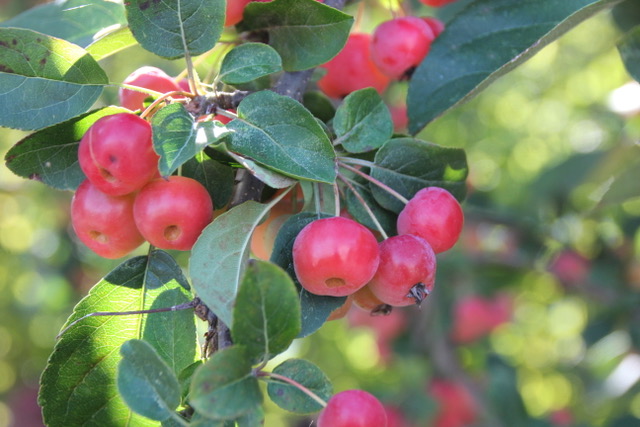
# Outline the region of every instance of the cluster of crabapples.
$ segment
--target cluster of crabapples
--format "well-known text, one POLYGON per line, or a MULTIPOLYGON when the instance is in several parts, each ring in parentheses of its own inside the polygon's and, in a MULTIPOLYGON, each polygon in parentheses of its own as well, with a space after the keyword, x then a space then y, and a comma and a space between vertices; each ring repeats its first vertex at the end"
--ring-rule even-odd
POLYGON ((173 176, 162 178, 158 172, 158 155, 153 151, 151 126, 147 121, 132 113, 119 113, 98 119, 84 135, 80 143, 78 153, 80 166, 87 178, 78 188, 72 200, 71 211, 72 225, 79 239, 97 254, 106 258, 119 258, 134 250, 146 240, 156 247, 163 249, 190 250, 205 226, 212 220, 213 204, 208 191, 197 181, 187 177, 173 176))
POLYGON ((400 213, 397 222, 398 235, 387 238, 380 243, 369 229, 354 220, 342 217, 323 218, 312 222, 303 228, 294 241, 293 250, 293 262, 296 275, 302 287, 313 294, 339 297, 350 296, 354 304, 373 313, 388 311, 388 307, 420 304, 433 288, 435 280, 436 254, 450 249, 457 241, 461 232, 464 219, 460 204, 447 190, 437 187, 427 187, 417 192, 400 213))

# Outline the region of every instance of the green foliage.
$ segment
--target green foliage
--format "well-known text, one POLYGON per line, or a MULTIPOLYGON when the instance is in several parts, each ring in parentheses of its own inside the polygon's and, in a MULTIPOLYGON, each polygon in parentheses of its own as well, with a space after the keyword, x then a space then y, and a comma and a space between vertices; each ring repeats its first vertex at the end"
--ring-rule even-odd
POLYGON ((237 110, 239 118, 228 124, 228 128, 234 131, 229 147, 230 150, 247 156, 278 172, 294 178, 332 183, 336 179, 333 161, 335 154, 327 135, 308 110, 295 100, 269 91, 261 91, 250 95, 241 102, 237 110))
POLYGON ((102 93, 103 86, 108 83, 106 74, 89 54, 83 49, 64 40, 30 30, 13 28, 0 28, 0 106, 3 112, 0 118, 0 125, 18 129, 37 130, 67 120, 87 111, 102 93))
POLYGON ((284 71, 299 71, 315 67, 324 63, 336 55, 342 48, 346 42, 349 32, 354 20, 351 16, 312 0, 276 0, 266 3, 250 3, 245 10, 243 24, 243 29, 255 31, 267 31, 269 36, 269 44, 281 55, 284 71))
POLYGON ((626 68, 630 75, 636 80, 640 80, 640 27, 635 27, 634 29, 625 34, 625 35, 619 43, 618 46, 619 51, 626 68))
POLYGON ((224 58, 221 65, 219 77, 220 81, 230 85, 246 83, 264 76, 278 72, 282 70, 282 61, 278 53, 272 48, 267 45, 260 43, 247 43, 236 47, 229 52, 224 58))
MULTIPOLYGON (((329 400, 333 393, 333 388, 331 382, 320 368, 308 361, 301 359, 290 359, 277 366, 273 371, 273 373, 286 377, 301 384, 326 402, 329 400)), ((320 404, 298 388, 287 383, 276 379, 269 382, 267 389, 269 396, 277 405, 286 410, 297 413, 305 414, 317 412, 323 408, 320 404)))
POLYGON ((107 32, 86 47, 87 52, 97 61, 99 61, 137 44, 136 40, 128 27, 123 27, 107 32))
POLYGON ((182 166, 182 175, 196 180, 205 186, 211 196, 215 209, 226 206, 231 197, 232 193, 234 178, 234 168, 220 163, 207 157, 202 153, 187 161, 182 166))
POLYGON ((433 44, 429 54, 416 70, 411 79, 407 100, 411 133, 415 134, 437 117, 449 109, 470 99, 494 81, 528 59, 558 37, 584 20, 621 0, 567 0, 560 2, 553 0, 542 0, 514 2, 510 0, 476 0, 455 16, 447 25, 447 29, 433 44))
POLYGON ((224 21, 226 1, 222 0, 179 0, 170 3, 161 1, 145 0, 132 0, 125 3, 127 20, 134 36, 141 46, 159 56, 171 59, 184 57, 187 53, 192 56, 202 54, 214 47, 222 32, 224 21))
POLYGON ((8 168, 14 173, 19 176, 40 181, 54 188, 62 190, 75 190, 85 177, 78 163, 78 145, 84 134, 91 125, 100 118, 105 116, 129 111, 120 107, 106 107, 81 115, 62 123, 44 129, 27 136, 6 153, 5 160, 8 168))
POLYGON ((341 144, 347 152, 358 153, 372 151, 381 147, 393 135, 393 124, 389 111, 380 95, 372 88, 367 88, 349 94, 344 100, 343 104, 337 109, 333 121, 333 125, 337 138, 335 142, 341 144))
MULTIPOLYGON (((94 419, 113 425, 120 425, 122 420, 129 419, 137 425, 156 425, 131 412, 118 395, 116 383, 116 367, 121 358, 117 351, 126 340, 143 338, 171 362, 186 358, 193 360, 195 348, 195 330, 193 316, 169 314, 164 323, 162 314, 149 314, 156 317, 152 319, 136 316, 94 316, 80 321, 65 332, 57 343, 43 374, 39 398, 45 421, 48 425, 82 425, 94 419), (162 328, 162 334, 156 333, 156 328, 162 328)), ((168 294, 181 295, 178 300, 188 300, 188 292, 180 283, 184 278, 178 274, 169 255, 163 252, 154 252, 148 257, 141 256, 127 260, 92 288, 91 292, 77 306, 68 321, 67 326, 86 315, 96 312, 118 312, 152 308, 160 298, 167 298, 168 294)))
POLYGON ((246 270, 236 297, 233 315, 233 327, 231 331, 234 343, 244 346, 250 357, 257 361, 266 361, 272 357, 285 351, 300 331, 300 305, 295 287, 292 280, 284 270, 272 264, 262 261, 251 261, 246 270))

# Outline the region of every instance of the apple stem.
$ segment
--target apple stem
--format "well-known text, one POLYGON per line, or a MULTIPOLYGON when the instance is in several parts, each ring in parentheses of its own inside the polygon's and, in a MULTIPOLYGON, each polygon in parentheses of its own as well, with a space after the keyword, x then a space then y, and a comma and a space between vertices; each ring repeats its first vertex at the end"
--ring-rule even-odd
POLYGON ((259 371, 257 373, 257 377, 269 377, 274 379, 280 381, 287 383, 297 388, 304 393, 314 400, 323 407, 327 407, 327 402, 325 401, 316 394, 303 385, 296 381, 292 379, 282 375, 271 372, 259 371))
POLYGON ((145 119, 150 113, 156 109, 158 105, 170 98, 174 96, 182 96, 192 98, 195 96, 189 92, 179 91, 173 91, 161 95, 159 98, 154 101, 140 114, 140 118, 145 119))
POLYGON ((55 338, 58 339, 67 331, 72 327, 81 321, 90 317, 101 316, 111 316, 128 315, 147 314, 177 311, 196 308, 197 300, 193 300, 186 303, 181 304, 169 307, 153 309, 141 310, 114 312, 93 312, 79 318, 72 322, 61 331, 55 338))
MULTIPOLYGON (((391 195, 405 204, 407 204, 409 200, 396 191, 380 181, 365 173, 360 170, 345 163, 347 159, 343 158, 344 161, 338 161, 338 165, 348 170, 353 172, 379 187, 391 195)), ((362 166, 372 167, 376 166, 373 163, 366 161, 361 162, 369 164, 362 164, 362 166)), ((360 164, 359 162, 352 162, 350 163, 360 164)), ((351 160, 358 160, 356 159, 348 159, 351 160)))
POLYGON ((371 209, 363 198, 349 181, 343 175, 338 173, 337 175, 339 179, 343 181, 352 192, 364 208, 374 223, 376 227, 381 234, 384 240, 388 239, 388 236, 371 209))

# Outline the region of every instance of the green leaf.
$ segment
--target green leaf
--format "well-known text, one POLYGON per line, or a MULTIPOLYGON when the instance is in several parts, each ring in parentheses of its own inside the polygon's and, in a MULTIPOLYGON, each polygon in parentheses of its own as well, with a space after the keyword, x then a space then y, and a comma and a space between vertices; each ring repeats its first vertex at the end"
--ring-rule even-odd
POLYGON ((203 184, 212 198, 215 209, 219 209, 227 205, 232 195, 235 172, 233 168, 211 159, 205 158, 204 154, 200 154, 183 164, 182 169, 182 175, 196 180, 203 184))
POLYGON ((257 362, 269 360, 272 356, 284 352, 300 332, 300 305, 296 288, 288 274, 278 266, 265 261, 250 260, 237 294, 233 316, 233 327, 231 331, 234 343, 245 346, 250 356, 257 362))
POLYGON ((126 24, 124 6, 120 3, 108 0, 63 0, 40 5, 26 11, 11 19, 0 23, 0 27, 15 27, 33 30, 55 37, 63 39, 80 46, 85 47, 92 42, 95 34, 108 27, 120 24, 126 24))
POLYGON ((298 71, 313 68, 326 62, 336 55, 345 45, 349 32, 354 20, 352 16, 313 0, 276 0, 268 3, 249 3, 244 11, 243 29, 267 31, 269 35, 269 43, 282 57, 284 71, 298 71))
POLYGON ((79 142, 86 131, 93 123, 102 117, 118 113, 130 111, 119 107, 106 107, 101 109, 92 111, 67 121, 36 132, 28 136, 17 143, 7 152, 5 159, 7 167, 14 173, 19 176, 40 181, 54 188, 62 190, 74 190, 86 178, 78 163, 78 148, 79 142))
POLYGON ((95 60, 99 61, 108 57, 125 49, 133 46, 137 44, 136 40, 128 27, 119 27, 111 31, 103 34, 86 48, 87 52, 92 55, 95 60))
POLYGON ((241 102, 237 110, 239 118, 229 123, 227 127, 235 131, 229 144, 229 149, 254 160, 278 172, 294 178, 333 183, 335 179, 334 161, 335 153, 326 134, 311 113, 295 100, 269 91, 261 91, 250 95, 241 102))
POLYGON ((206 227, 192 249, 189 267, 189 271, 193 286, 204 303, 227 325, 231 328, 233 317, 233 307, 240 282, 249 256, 251 236, 252 232, 269 210, 268 206, 252 201, 248 201, 227 211, 218 217, 206 227))
POLYGON ((235 160, 257 178, 272 188, 285 188, 295 184, 298 181, 268 169, 249 159, 232 152, 227 152, 227 154, 235 160))
POLYGON ((233 420, 253 410, 262 403, 262 396, 257 380, 252 373, 251 358, 244 346, 235 345, 225 349, 217 351, 207 362, 196 371, 192 380, 190 395, 190 403, 200 415, 216 420, 233 420))
POLYGON ((169 1, 147 0, 130 0, 125 3, 127 18, 131 31, 142 47, 155 54, 165 58, 174 59, 184 57, 187 51, 191 56, 203 54, 214 47, 221 35, 225 17, 226 2, 222 0, 175 0, 169 1))
MULTIPOLYGON (((443 147, 417 139, 407 138, 399 138, 388 141, 376 154, 371 176, 387 185, 408 199, 412 198, 420 189, 431 186, 441 187, 449 191, 460 201, 464 199, 466 192, 466 178, 468 174, 468 167, 464 150, 452 148, 443 147)), ((384 208, 398 214, 404 207, 403 203, 376 185, 370 183, 369 186, 377 202, 384 208)))
MULTIPOLYGON (((152 322, 164 322, 163 315, 174 316, 179 313, 157 313, 147 315, 95 316, 84 319, 67 330, 58 341, 42 375, 39 400, 46 425, 59 426, 120 425, 157 426, 157 423, 133 413, 119 396, 116 384, 116 367, 121 358, 118 351, 124 342, 131 339, 140 339, 147 333, 144 321, 150 317, 152 322)), ((94 286, 75 308, 66 325, 88 314, 101 311, 116 312, 149 309, 163 295, 179 290, 187 295, 178 278, 164 275, 147 274, 147 270, 162 271, 165 256, 155 252, 150 257, 142 256, 127 260, 94 286)), ((193 312, 186 312, 189 319, 181 323, 173 322, 176 330, 171 332, 171 336, 184 335, 188 338, 186 346, 178 348, 176 340, 176 353, 186 353, 193 362, 195 350, 195 329, 193 312)), ((168 346, 156 339, 145 338, 162 356, 168 346)))
POLYGON ((478 0, 471 3, 447 23, 447 29, 434 42, 429 53, 413 74, 408 91, 409 130, 414 135, 430 122, 449 109, 470 99, 494 81, 531 57, 571 28, 602 10, 615 4, 621 0, 524 0, 520 1, 504 0, 478 0))
POLYGON ((294 215, 285 221, 277 235, 271 257, 270 261, 282 267, 295 282, 300 292, 301 316, 301 330, 298 337, 304 337, 314 332, 322 326, 333 310, 343 305, 346 297, 339 297, 321 296, 310 293, 302 288, 296 278, 292 255, 293 245, 296 237, 305 226, 316 219, 330 217, 331 215, 304 212, 299 214, 294 215))
POLYGON ((12 28, 0 28, 0 110, 4 113, 0 114, 0 126, 30 130, 40 129, 69 119, 87 111, 102 93, 103 86, 109 83, 107 76, 94 59, 83 49, 64 40, 48 36, 31 30, 12 28))
POLYGON ((336 112, 333 123, 334 129, 338 138, 333 144, 342 144, 345 150, 352 153, 360 153, 374 150, 382 146, 393 134, 393 124, 389 110, 376 90, 372 88, 367 88, 350 93, 336 112))
POLYGON ((224 58, 220 68, 219 79, 224 83, 232 85, 246 83, 254 80, 263 76, 278 72, 282 70, 282 61, 279 55, 274 49, 263 43, 247 43, 238 46, 231 50, 224 58))
POLYGON ((303 94, 303 105, 317 118, 324 122, 328 122, 334 117, 336 109, 329 98, 321 92, 316 90, 317 91, 308 91, 303 94))
POLYGON ((195 372, 204 362, 202 360, 198 360, 191 364, 182 370, 178 375, 178 380, 180 384, 181 390, 181 395, 184 400, 187 400, 190 387, 193 376, 195 372))
MULTIPOLYGON (((366 179, 360 176, 356 176, 352 179, 351 184, 369 207, 382 227, 389 236, 397 234, 396 226, 397 220, 397 214, 382 207, 373 196, 370 185, 366 179)), ((347 209, 354 219, 369 228, 377 230, 376 226, 372 219, 354 193, 349 189, 345 189, 345 201, 347 209)), ((363 172, 369 173, 368 169, 364 169, 363 172)))
POLYGON ((299 185, 302 190, 304 197, 304 204, 301 211, 312 212, 316 213, 319 212, 326 214, 335 214, 335 195, 333 186, 328 184, 311 182, 305 181, 301 181, 299 185))
POLYGON ((175 103, 159 110, 151 120, 154 150, 160 155, 159 170, 162 176, 169 176, 183 164, 199 153, 208 145, 214 143, 229 133, 225 126, 216 121, 196 123, 194 118, 186 109, 183 104, 175 103))
POLYGON ((153 420, 162 421, 171 417, 181 401, 180 387, 175 374, 166 364, 151 345, 141 340, 133 339, 124 343, 120 350, 122 358, 118 366, 117 382, 119 393, 130 408, 137 413, 153 420))
POLYGON ((264 410, 262 406, 256 406, 255 408, 246 414, 236 419, 236 427, 255 427, 264 426, 265 421, 265 417, 264 410))
POLYGON ((618 49, 626 69, 629 73, 636 81, 640 81, 640 25, 625 34, 618 44, 618 49))
MULTIPOLYGON (((289 359, 275 368, 273 372, 293 380, 304 386, 326 402, 330 399, 333 394, 333 387, 330 381, 321 369, 314 364, 306 360, 300 359, 289 359)), ((270 398, 279 406, 288 411, 300 414, 308 414, 316 412, 322 409, 321 405, 298 388, 285 382, 275 379, 268 382, 267 390, 270 398)))

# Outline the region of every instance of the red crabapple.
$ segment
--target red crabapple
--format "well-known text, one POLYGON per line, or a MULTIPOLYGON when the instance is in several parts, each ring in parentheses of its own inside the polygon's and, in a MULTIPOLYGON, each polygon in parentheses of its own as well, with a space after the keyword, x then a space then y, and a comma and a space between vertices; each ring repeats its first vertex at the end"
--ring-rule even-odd
POLYGON ((158 171, 157 166, 159 156, 154 152, 152 142, 152 132, 150 124, 132 113, 119 113, 100 118, 90 127, 81 140, 78 151, 79 164, 88 179, 99 189, 103 192, 111 195, 123 195, 136 191, 157 175, 158 171))
POLYGON ((417 192, 400 213, 397 220, 397 234, 412 234, 423 238, 428 242, 436 254, 450 249, 457 241, 461 233, 464 221, 464 215, 460 205, 453 195, 446 190, 438 187, 427 187, 417 192))
MULTIPOLYGON (((156 92, 165 93, 182 90, 180 86, 168 75, 162 70, 158 68, 150 66, 144 66, 131 73, 122 83, 126 84, 156 91, 156 92)), ((131 110, 138 110, 144 108, 144 101, 149 95, 145 93, 129 89, 119 88, 119 98, 122 106, 131 110)))
POLYGON ((438 403, 438 411, 433 421, 433 427, 462 427, 472 425, 477 421, 479 411, 476 403, 469 391, 462 385, 452 381, 443 379, 434 379, 429 385, 429 392, 438 403))
POLYGON ((347 314, 352 306, 353 301, 352 294, 346 298, 344 303, 340 306, 333 310, 328 317, 327 320, 328 321, 336 320, 344 318, 347 314))
POLYGON ((374 32, 371 43, 371 58, 381 72, 394 79, 399 79, 410 74, 428 53, 435 36, 429 25, 422 19, 412 16, 406 16, 397 18, 381 23, 374 32))
POLYGON ((213 214, 213 205, 210 195, 203 185, 193 179, 180 176, 171 176, 166 180, 161 178, 152 181, 142 188, 135 199, 134 208, 134 219, 141 234, 153 245, 161 249, 190 250, 204 228, 211 222, 213 214))
POLYGON ((345 296, 352 294, 365 285, 373 276, 378 266, 379 260, 379 253, 377 241, 371 232, 364 226, 352 220, 341 217, 333 217, 316 220, 310 223, 303 228, 294 241, 293 250, 293 261, 296 275, 301 285, 308 291, 316 295, 345 296))
POLYGON ((134 195, 112 196, 103 193, 88 180, 84 180, 74 194, 71 205, 71 219, 74 230, 79 239, 94 252, 103 257, 112 259, 121 257, 132 251, 145 241, 136 227, 133 216, 134 195))
POLYGON ((371 58, 370 35, 363 33, 353 33, 349 37, 343 49, 332 59, 320 67, 328 71, 318 82, 318 86, 328 97, 341 98, 356 90, 373 86, 380 94, 385 90, 391 80, 377 69, 371 58))
POLYGON ((447 5, 447 4, 455 2, 457 0, 420 0, 420 2, 428 6, 435 7, 441 7, 447 5))
POLYGON ((385 408, 377 398, 369 393, 361 390, 347 390, 336 394, 327 402, 327 406, 321 411, 317 423, 317 427, 387 427, 387 421, 385 408))
POLYGON ((367 285, 352 294, 354 304, 361 309, 367 311, 371 316, 382 315, 387 315, 391 313, 392 307, 382 301, 372 292, 370 287, 367 285))
POLYGON ((427 23, 427 24, 431 29, 433 33, 436 38, 443 32, 445 28, 445 24, 440 20, 434 17, 422 17, 421 19, 427 23))
POLYGON ((422 238, 411 235, 400 235, 391 237, 380 243, 380 263, 376 273, 368 285, 372 292, 383 302, 392 306, 404 306, 420 304, 432 290, 435 282, 436 262, 435 253, 427 242, 422 238))

